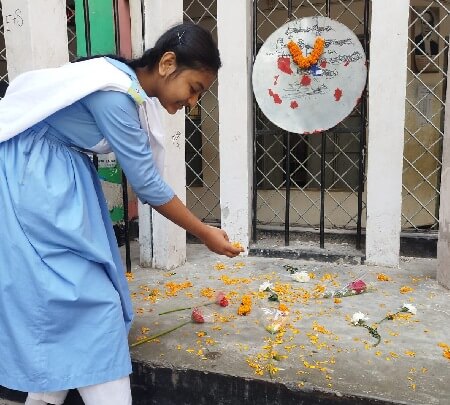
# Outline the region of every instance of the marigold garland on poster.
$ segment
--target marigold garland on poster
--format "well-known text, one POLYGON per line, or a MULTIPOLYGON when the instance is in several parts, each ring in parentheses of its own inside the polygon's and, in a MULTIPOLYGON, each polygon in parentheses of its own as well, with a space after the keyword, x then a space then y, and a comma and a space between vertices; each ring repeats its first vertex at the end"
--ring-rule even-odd
POLYGON ((325 40, 321 37, 317 37, 315 40, 313 50, 308 56, 304 56, 302 50, 297 43, 292 40, 288 42, 287 46, 292 56, 294 61, 299 67, 303 69, 307 69, 316 64, 323 53, 325 45, 325 40))

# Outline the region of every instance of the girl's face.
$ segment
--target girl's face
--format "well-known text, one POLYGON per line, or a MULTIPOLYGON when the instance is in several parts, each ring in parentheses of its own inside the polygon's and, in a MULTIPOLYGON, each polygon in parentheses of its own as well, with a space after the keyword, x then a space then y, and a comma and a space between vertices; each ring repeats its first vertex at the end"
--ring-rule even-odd
POLYGON ((208 70, 184 69, 177 71, 176 58, 174 52, 167 52, 161 58, 157 67, 151 72, 141 70, 137 72, 140 83, 143 88, 149 96, 157 97, 163 107, 167 110, 169 114, 174 114, 179 110, 187 106, 194 107, 200 97, 211 85, 216 78, 216 74, 208 70))
POLYGON ((186 107, 194 107, 200 97, 211 85, 215 79, 216 75, 210 71, 202 70, 186 69, 165 78, 161 83, 160 90, 157 95, 158 98, 163 107, 167 110, 169 114, 175 114, 177 111, 186 107))

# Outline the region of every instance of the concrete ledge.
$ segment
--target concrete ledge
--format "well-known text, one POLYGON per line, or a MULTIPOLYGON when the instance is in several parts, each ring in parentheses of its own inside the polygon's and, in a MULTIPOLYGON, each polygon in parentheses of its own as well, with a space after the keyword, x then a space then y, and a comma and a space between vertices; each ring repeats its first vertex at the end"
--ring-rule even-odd
POLYGON ((230 405, 250 404, 267 405, 297 405, 306 404, 310 405, 355 404, 379 405, 386 404, 401 404, 398 402, 387 402, 374 398, 341 395, 335 392, 327 392, 311 389, 299 389, 295 385, 290 386, 276 382, 245 378, 238 376, 227 375, 191 369, 180 369, 160 367, 149 364, 134 362, 133 367, 133 405, 140 405, 160 404, 169 405, 209 405, 213 404, 230 405))
MULTIPOLYGON (((305 388, 301 389, 294 385, 290 386, 281 383, 188 369, 168 368, 141 362, 133 362, 132 386, 133 398, 133 405, 209 405, 213 404, 228 405, 322 405, 354 404, 377 405, 405 405, 405 402, 391 402, 375 398, 343 395, 334 391, 325 391, 305 388)), ((23 403, 25 399, 25 394, 0 387, 0 397, 19 400, 23 403)), ((64 405, 84 405, 77 391, 71 389, 64 405)), ((0 398, 0 405, 4 404, 0 398)))
POLYGON ((281 258, 297 260, 313 260, 330 263, 331 262, 338 262, 357 265, 362 263, 364 260, 364 255, 362 254, 349 255, 331 252, 326 250, 321 251, 317 251, 310 249, 275 248, 265 248, 251 247, 249 250, 249 256, 273 258, 281 258))

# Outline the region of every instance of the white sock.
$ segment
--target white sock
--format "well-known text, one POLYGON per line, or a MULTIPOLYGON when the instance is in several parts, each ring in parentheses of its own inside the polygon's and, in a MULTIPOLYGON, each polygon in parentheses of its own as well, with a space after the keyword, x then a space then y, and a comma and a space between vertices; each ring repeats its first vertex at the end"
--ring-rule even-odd
POLYGON ((47 405, 47 402, 46 402, 39 400, 33 399, 28 396, 25 402, 25 405, 47 405))

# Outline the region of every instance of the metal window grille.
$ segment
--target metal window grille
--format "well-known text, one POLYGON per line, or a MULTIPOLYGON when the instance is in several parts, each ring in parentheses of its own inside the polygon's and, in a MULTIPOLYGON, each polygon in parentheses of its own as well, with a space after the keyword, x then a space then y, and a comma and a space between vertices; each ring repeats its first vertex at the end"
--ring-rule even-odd
MULTIPOLYGON (((307 136, 288 133, 274 126, 267 119, 255 104, 255 155, 254 216, 253 233, 256 241, 257 229, 268 227, 285 228, 285 242, 289 244, 289 227, 294 226, 311 229, 320 227, 321 241, 323 247, 324 228, 357 229, 357 247, 360 248, 361 230, 365 216, 365 203, 363 191, 365 180, 364 169, 366 114, 366 98, 363 97, 361 104, 355 108, 351 115, 336 127, 319 135, 307 136)), ((255 0, 254 5, 254 49, 255 55, 261 44, 278 28, 291 19, 317 15, 327 16, 344 24, 357 33, 367 51, 369 10, 368 1, 364 0, 343 1, 339 0, 328 1, 308 0, 255 0)))
POLYGON ((7 59, 5 43, 4 34, 4 26, 3 22, 2 7, 0 3, 0 20, 1 18, 0 27, 0 99, 4 96, 9 83, 8 79, 7 64, 7 59))
MULTIPOLYGON (((218 140, 219 128, 217 85, 217 80, 202 97, 194 108, 186 113, 186 162, 187 184, 187 206, 205 222, 220 223, 220 191, 219 144, 218 140)), ((217 39, 217 0, 184 0, 184 20, 196 23, 208 29, 217 39)))
POLYGON ((75 13, 75 0, 66 0, 66 5, 67 27, 68 42, 69 60, 74 61, 77 57, 76 40, 76 36, 75 13))
POLYGON ((447 1, 437 0, 425 2, 412 2, 410 6, 408 68, 403 174, 402 229, 406 231, 426 231, 432 233, 438 231, 439 195, 442 160, 442 145, 444 128, 445 99, 447 83, 448 52, 450 24, 450 9, 447 1))

